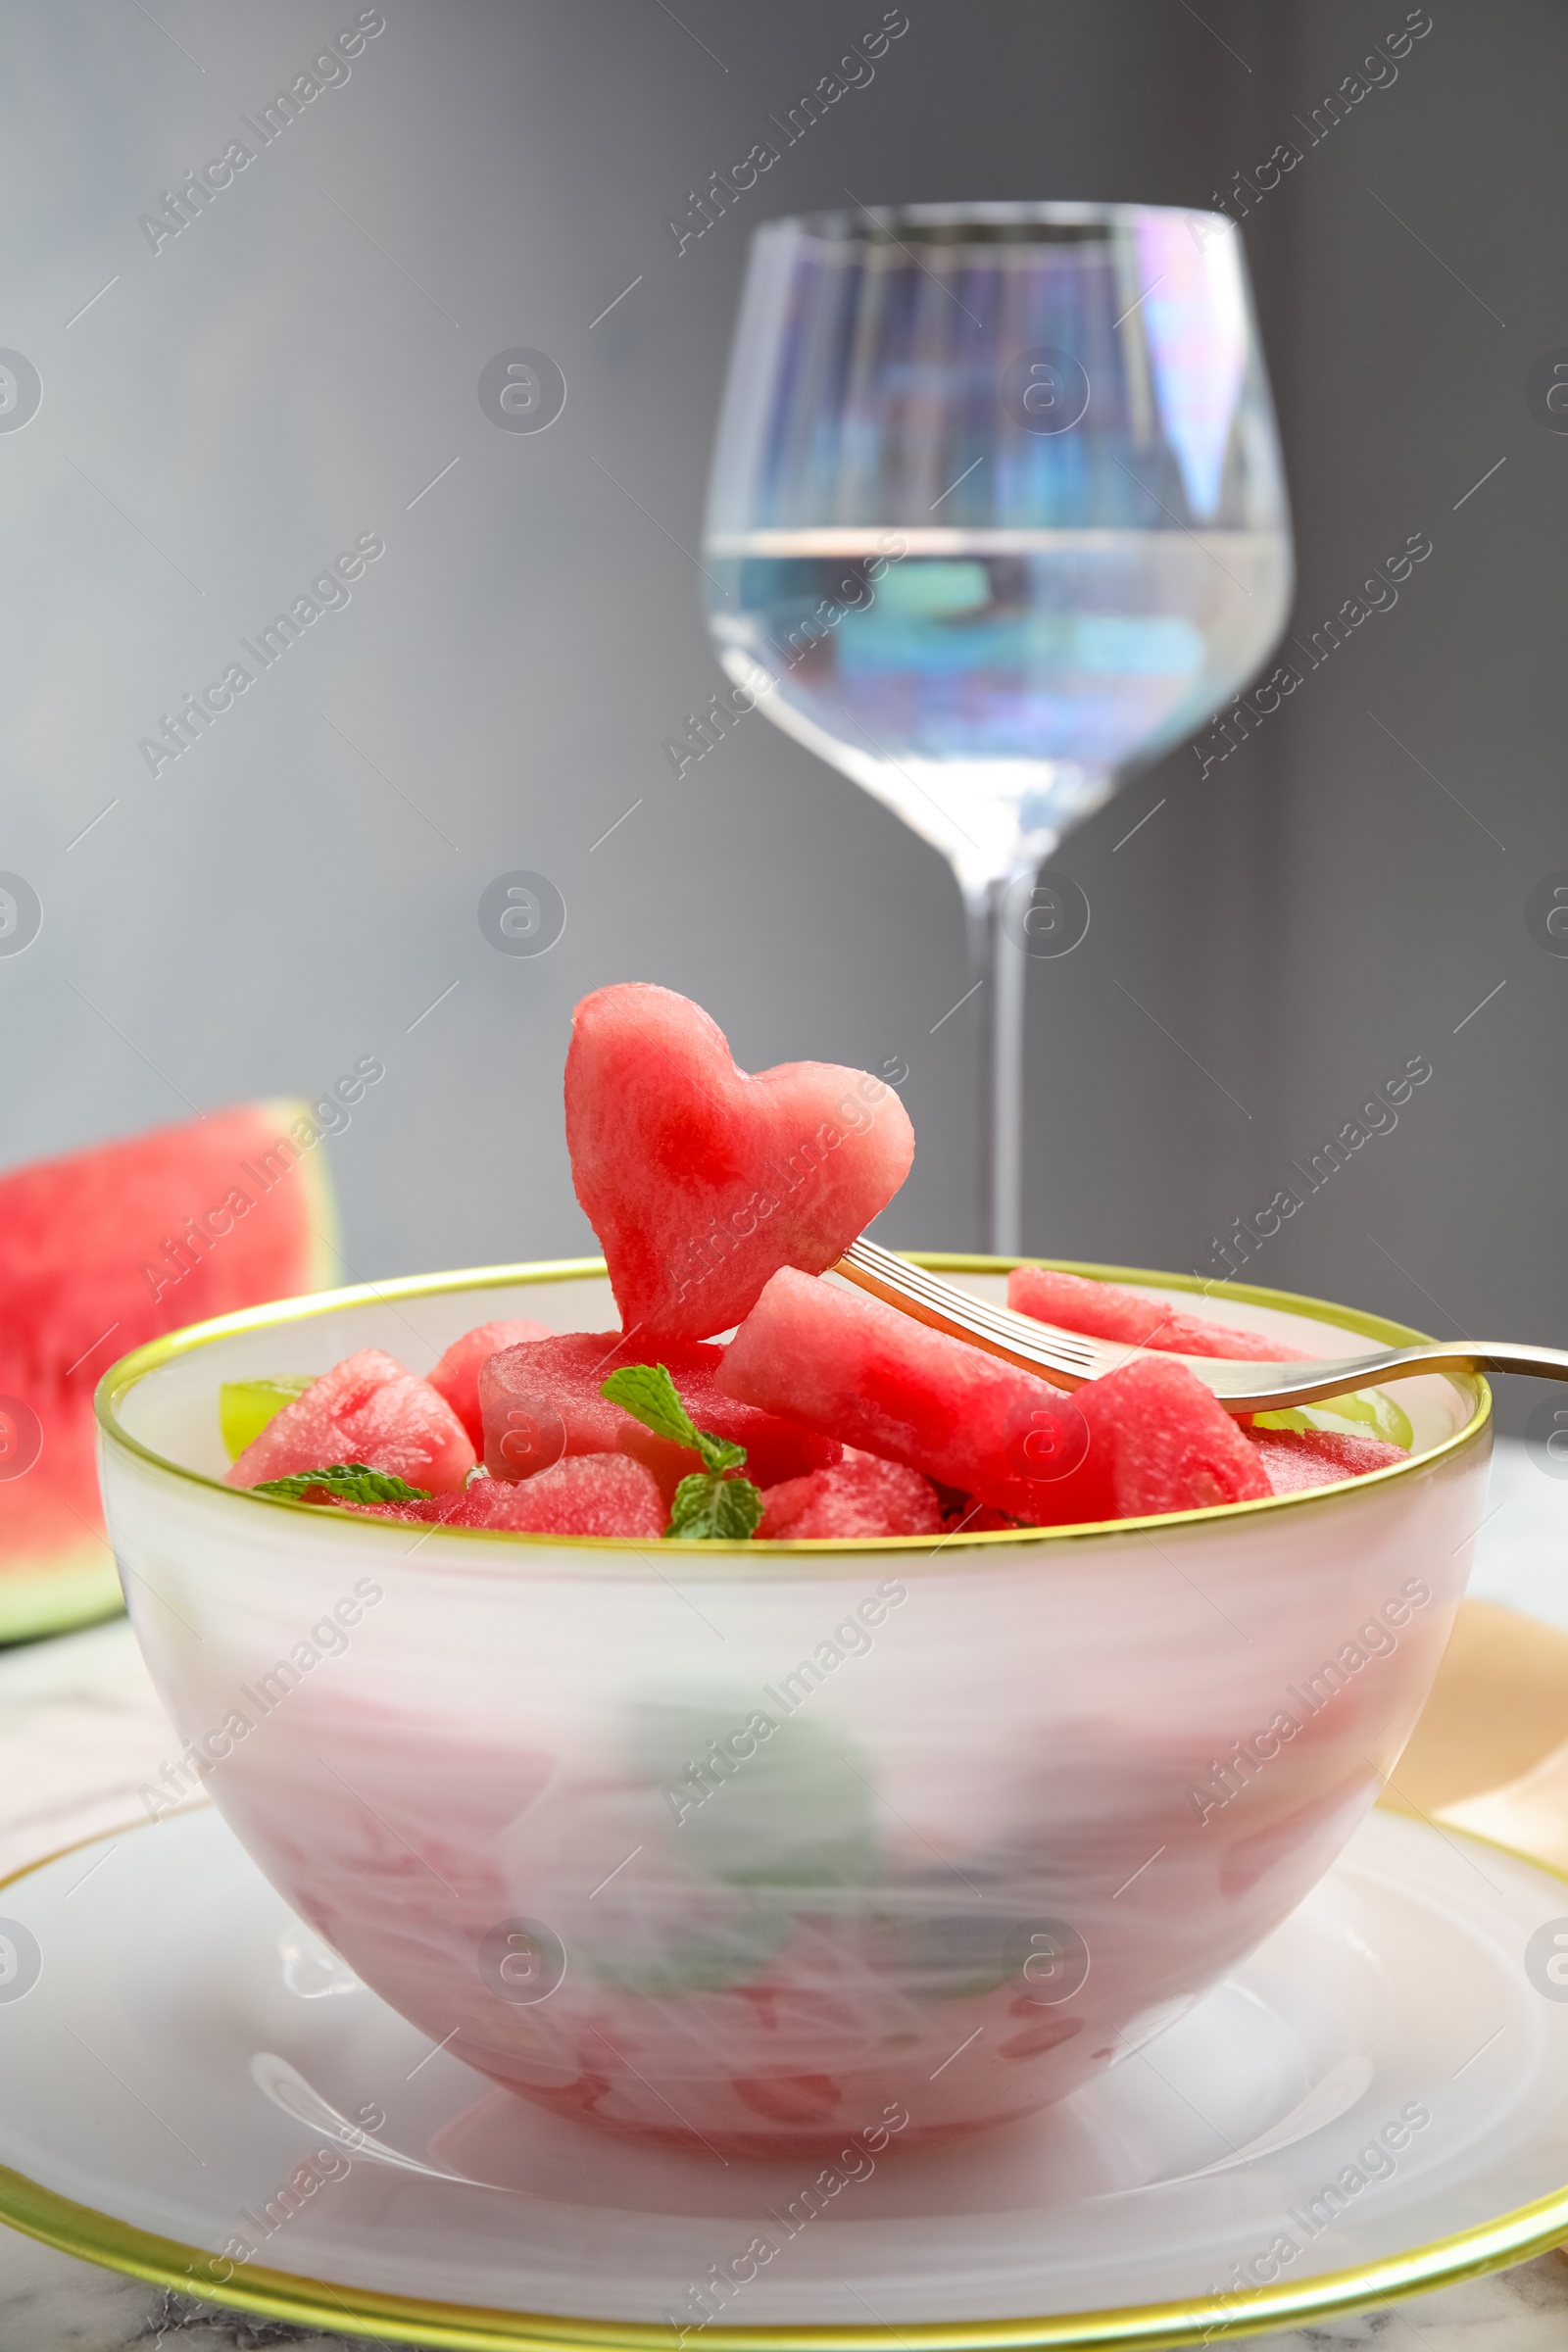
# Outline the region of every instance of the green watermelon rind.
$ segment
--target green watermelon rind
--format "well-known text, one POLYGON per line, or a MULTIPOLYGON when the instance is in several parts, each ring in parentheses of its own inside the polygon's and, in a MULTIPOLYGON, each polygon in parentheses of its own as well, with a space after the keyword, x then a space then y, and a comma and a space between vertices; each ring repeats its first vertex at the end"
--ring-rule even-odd
POLYGON ((0 1568, 0 1642, 13 1642, 74 1630, 122 1612, 124 1603, 117 1567, 107 1541, 84 1533, 81 1543, 67 1553, 53 1553, 43 1565, 29 1558, 0 1568))

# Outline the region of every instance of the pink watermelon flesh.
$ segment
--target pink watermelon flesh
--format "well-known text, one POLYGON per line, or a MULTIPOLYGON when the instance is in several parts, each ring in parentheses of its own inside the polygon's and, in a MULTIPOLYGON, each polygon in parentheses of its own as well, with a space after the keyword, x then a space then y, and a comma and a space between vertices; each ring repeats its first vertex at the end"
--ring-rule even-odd
POLYGON ((1042 1382, 961 1342, 947 1337, 858 1292, 785 1268, 774 1274, 726 1351, 716 1378, 727 1394, 767 1410, 791 1412, 809 1425, 961 1491, 998 1509, 1028 1520, 1103 1517, 1109 1493, 1092 1447, 1075 1469, 1053 1481, 1028 1476, 1042 1430, 1070 1430, 1081 1422, 1073 1400, 1042 1382))
POLYGON ((1286 1494, 1342 1482, 1408 1459, 1407 1450, 1393 1444, 1357 1435, 1322 1431, 1291 1432, 1255 1428, 1248 1434, 1275 1494, 1286 1494))
POLYGON ((940 1500, 930 1481, 900 1463, 862 1456, 772 1487, 757 1534, 763 1540, 845 1540, 917 1536, 944 1532, 940 1500))
POLYGON ((180 1325, 318 1288, 325 1276, 332 1204, 319 1128, 303 1102, 260 1102, 14 1170, 0 1178, 0 1398, 16 1398, 25 1414, 5 1414, 7 1428, 30 1415, 41 1428, 41 1450, 27 1472, 0 1479, 0 1634, 47 1630, 59 1617, 96 1614, 120 1602, 100 1509, 94 1451, 93 1392, 102 1373, 122 1354, 180 1325))
POLYGON ((577 1005, 565 1071, 565 1129, 577 1198, 601 1242, 624 1330, 650 1360, 671 1342, 700 1340, 739 1322, 780 1266, 816 1274, 833 1263, 899 1189, 913 1157, 913 1134, 902 1104, 885 1083, 861 1071, 817 1063, 793 1063, 751 1076, 736 1067, 721 1030, 698 1005, 662 988, 628 983, 595 992, 577 1005))
POLYGON ((268 1424, 228 1470, 226 1483, 243 1488, 337 1463, 362 1462, 437 1493, 461 1489, 475 1460, 473 1447, 447 1400, 381 1350, 370 1348, 352 1354, 323 1375, 268 1424))
POLYGON ((646 1467, 616 1452, 565 1457, 524 1482, 478 1477, 460 1497, 441 1495, 416 1503, 346 1506, 374 1515, 511 1532, 588 1536, 639 1541, 658 1541, 668 1516, 656 1481, 646 1467))
POLYGON ((1191 1316, 1129 1289, 1043 1267, 1019 1266, 1008 1275, 1007 1303, 1014 1310, 1092 1337, 1177 1353, 1263 1361, 1279 1361, 1281 1344, 1259 1334, 1191 1316))
MULTIPOLYGON (((479 1389, 484 1415, 486 1466, 498 1480, 530 1477, 560 1457, 618 1450, 647 1465, 668 1499, 681 1478, 702 1468, 697 1452, 655 1435, 601 1394, 602 1382, 619 1365, 651 1360, 639 1338, 629 1344, 612 1333, 557 1335, 505 1349, 480 1368, 479 1389)), ((747 1446, 746 1477, 762 1489, 835 1463, 843 1451, 838 1442, 790 1419, 738 1402, 716 1383, 726 1350, 714 1346, 680 1344, 661 1348, 655 1359, 664 1363, 691 1417, 700 1430, 747 1446)))
POLYGON ((483 1425, 478 1390, 479 1369, 492 1354, 520 1343, 550 1338, 550 1327, 529 1318, 492 1320, 475 1328, 452 1344, 428 1377, 429 1385, 448 1401, 466 1430, 477 1454, 483 1450, 483 1425))
POLYGON ((537 1475, 563 1457, 615 1451, 620 1430, 631 1418, 600 1394, 602 1383, 618 1364, 633 1360, 622 1353, 619 1333, 570 1333, 519 1344, 490 1356, 479 1368, 478 1383, 486 1466, 493 1478, 514 1481, 537 1475))
POLYGON ((1140 1516, 1208 1507, 1265 1496, 1273 1491, 1256 1448, 1207 1388, 1185 1366, 1151 1355, 1134 1359, 1113 1373, 1076 1392, 1091 1432, 1093 1449, 1108 1467, 1114 1513, 1119 1516, 1140 1516))

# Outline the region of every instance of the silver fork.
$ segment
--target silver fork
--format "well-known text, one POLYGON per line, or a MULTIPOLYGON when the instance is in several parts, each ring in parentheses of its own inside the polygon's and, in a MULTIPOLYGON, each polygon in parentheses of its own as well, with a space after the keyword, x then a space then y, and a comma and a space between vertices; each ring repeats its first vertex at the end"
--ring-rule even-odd
MULTIPOLYGON (((1068 1391, 1106 1374, 1149 1349, 1091 1338, 979 1299, 861 1238, 845 1252, 833 1271, 924 1324, 980 1348, 1068 1391)), ((1342 1358, 1274 1363, 1174 1355, 1207 1386, 1229 1412, 1243 1413, 1303 1404, 1408 1374, 1447 1370, 1505 1372, 1568 1379, 1568 1350, 1467 1341, 1460 1343, 1426 1343, 1342 1358)))

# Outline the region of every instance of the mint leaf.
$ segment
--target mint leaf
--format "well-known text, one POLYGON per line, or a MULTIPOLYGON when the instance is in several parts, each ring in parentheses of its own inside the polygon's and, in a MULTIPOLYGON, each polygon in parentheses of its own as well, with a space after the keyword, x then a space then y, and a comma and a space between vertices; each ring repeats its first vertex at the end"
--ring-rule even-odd
POLYGON ((319 1492, 329 1500, 362 1502, 428 1500, 430 1492, 411 1485, 397 1475, 383 1472, 363 1463, 343 1463, 260 1483, 251 1492, 284 1499, 315 1500, 319 1492))
POLYGON ((763 1503, 760 1491, 748 1480, 716 1474, 696 1473, 683 1478, 676 1490, 664 1538, 687 1541, 748 1541, 753 1535, 762 1515, 763 1503))
MULTIPOLYGON (((662 1788, 673 1822, 668 1842, 695 1878, 780 1898, 777 1915, 790 1922, 818 1906, 795 1890, 845 1890, 840 1916, 862 1922, 878 1947, 890 1924, 875 1891, 888 1875, 878 1827, 883 1815, 874 1762, 839 1725, 831 1731, 803 1717, 789 1719, 758 1693, 717 1688, 701 1706, 629 1700, 623 1713, 628 1764, 640 1782, 662 1788), (757 1743, 737 1764, 732 1750, 711 1748, 744 1725, 757 1743)), ((684 1945, 711 1935, 732 1936, 747 1915, 708 1896, 674 1905, 666 1917, 641 1922, 637 1955, 644 1965, 664 1939, 684 1945)), ((916 1920, 959 1902, 965 1912, 991 1910, 989 1877, 983 1903, 963 1885, 952 1895, 953 1872, 933 1863, 938 1880, 932 1895, 918 1867, 910 1875, 922 1888, 916 1920)), ((612 1888, 592 1907, 596 1916, 612 1888)), ((1010 1919, 994 1930, 1000 1940, 1010 1919)))
POLYGON ((619 1367, 603 1381, 600 1393, 657 1434, 695 1448, 699 1435, 683 1405, 666 1366, 646 1364, 619 1367))
POLYGON ((603 1383, 600 1393, 656 1434, 698 1453, 707 1471, 716 1474, 745 1464, 746 1448, 698 1430, 686 1411, 667 1368, 661 1364, 627 1366, 616 1369, 603 1383))
POLYGON ((661 1364, 619 1367, 604 1381, 600 1392, 660 1437, 696 1452, 705 1468, 682 1479, 676 1491, 664 1538, 680 1540, 747 1541, 751 1538, 763 1512, 760 1493, 750 1481, 724 1475, 744 1465, 747 1448, 698 1429, 685 1409, 668 1369, 661 1364))

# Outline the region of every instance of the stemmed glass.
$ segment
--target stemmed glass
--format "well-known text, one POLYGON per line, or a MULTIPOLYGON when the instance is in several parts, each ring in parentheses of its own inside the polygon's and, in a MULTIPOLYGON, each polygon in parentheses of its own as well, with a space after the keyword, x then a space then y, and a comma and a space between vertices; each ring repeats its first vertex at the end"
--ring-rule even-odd
POLYGON ((1287 498, 1241 241, 1225 217, 1166 208, 1046 203, 929 206, 778 220, 757 231, 731 357, 705 528, 710 626, 739 710, 755 698, 773 720, 884 802, 953 862, 966 912, 981 1042, 981 1225, 990 1250, 1015 1255, 1020 1246, 1023 983, 1029 955, 1061 953, 1080 937, 1088 909, 1067 878, 1038 871, 1066 832, 1105 801, 1134 763, 1164 752, 1242 687, 1277 637, 1290 603, 1292 563, 1287 498))

